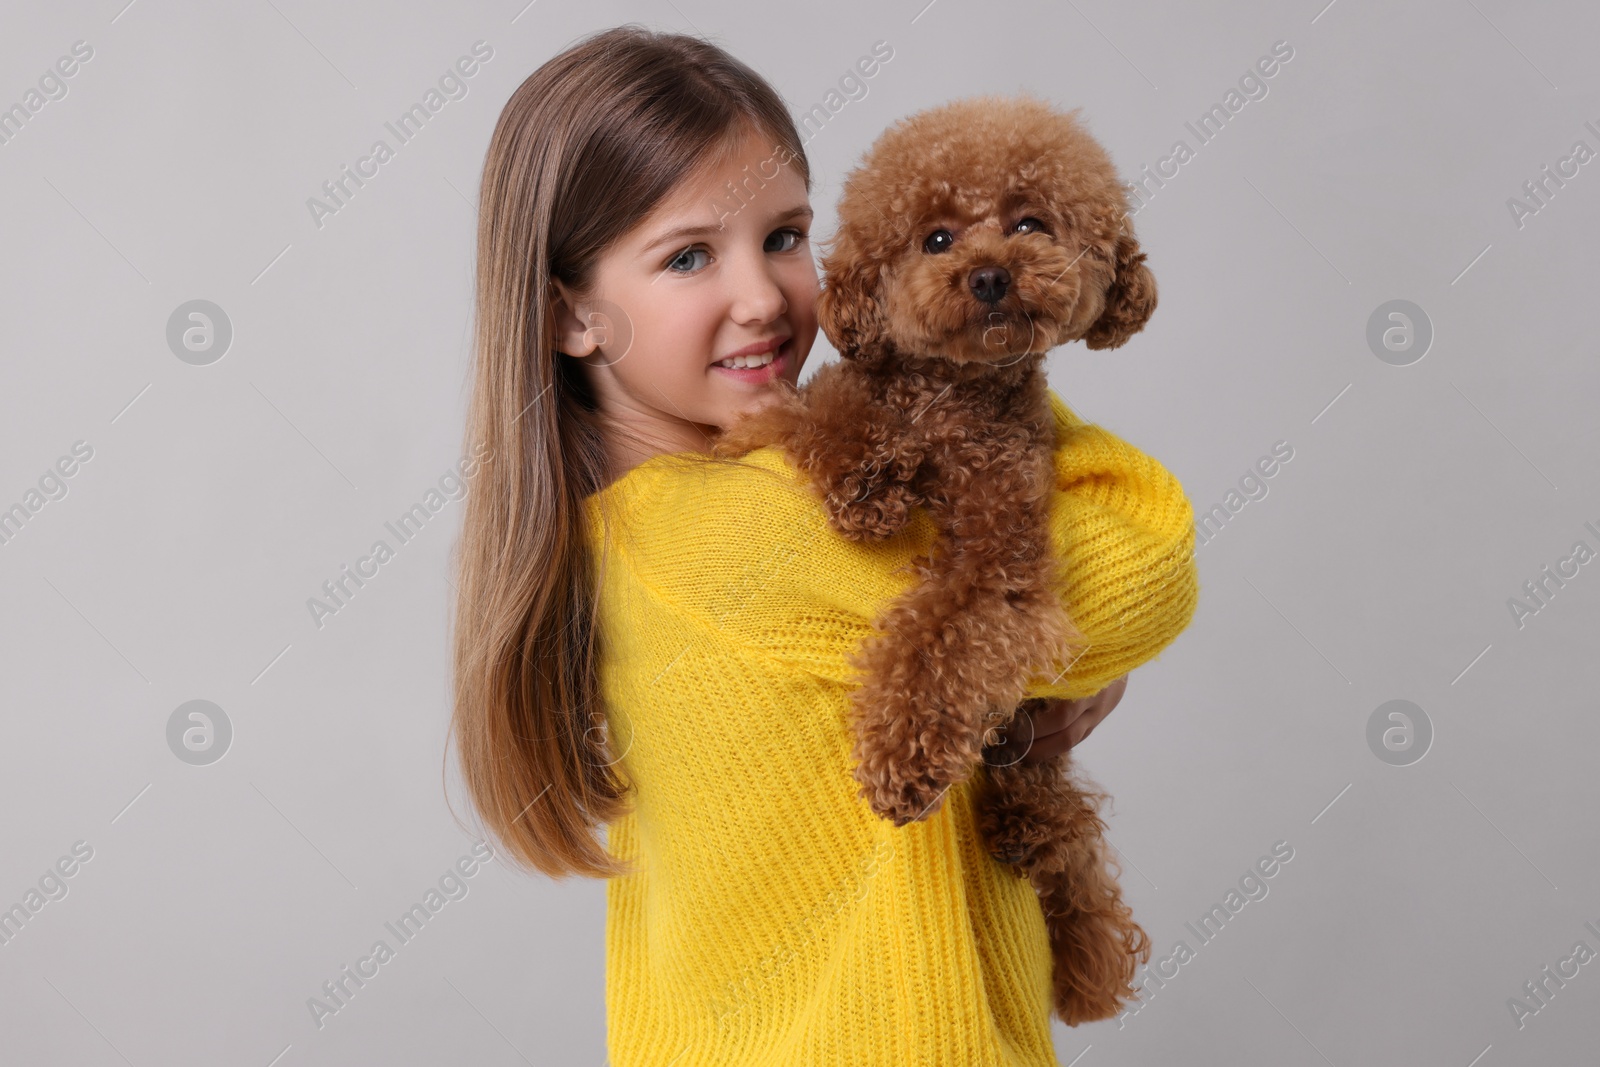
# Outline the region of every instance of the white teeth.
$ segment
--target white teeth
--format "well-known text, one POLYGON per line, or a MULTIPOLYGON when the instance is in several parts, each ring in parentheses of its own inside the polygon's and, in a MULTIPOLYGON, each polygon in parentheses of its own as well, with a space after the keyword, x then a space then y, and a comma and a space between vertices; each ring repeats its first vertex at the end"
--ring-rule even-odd
POLYGON ((776 354, 776 350, 755 356, 742 356, 720 361, 713 365, 732 369, 747 368, 763 366, 773 361, 776 354))

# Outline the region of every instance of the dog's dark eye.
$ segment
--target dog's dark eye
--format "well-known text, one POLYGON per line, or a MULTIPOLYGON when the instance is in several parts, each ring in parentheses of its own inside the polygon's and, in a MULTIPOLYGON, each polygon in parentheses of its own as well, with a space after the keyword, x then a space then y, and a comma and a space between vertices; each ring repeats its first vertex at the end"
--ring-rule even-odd
POLYGON ((925 252, 935 254, 945 252, 953 245, 953 235, 947 229, 939 229, 926 239, 923 246, 925 252))
POLYGON ((1028 232, 1036 232, 1049 233, 1048 229, 1042 221, 1035 217, 1030 216, 1022 219, 1017 222, 1013 228, 1013 233, 1028 232), (1025 231, 1023 227, 1030 227, 1025 231))

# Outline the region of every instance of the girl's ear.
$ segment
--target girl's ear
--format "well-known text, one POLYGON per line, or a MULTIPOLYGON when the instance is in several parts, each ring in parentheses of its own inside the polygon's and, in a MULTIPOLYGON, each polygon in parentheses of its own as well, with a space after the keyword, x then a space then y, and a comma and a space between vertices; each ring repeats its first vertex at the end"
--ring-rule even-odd
POLYGON ((1114 254, 1114 277, 1106 295, 1105 310, 1084 336, 1085 345, 1091 349, 1115 349, 1144 327, 1155 309, 1157 301, 1157 288, 1153 275, 1144 264, 1145 257, 1125 218, 1117 237, 1114 254))
POLYGON ((554 321, 559 352, 579 358, 587 355, 596 348, 599 340, 591 331, 591 327, 576 312, 577 303, 568 289, 558 279, 551 279, 553 290, 551 308, 554 321))
POLYGON ((605 351, 607 364, 613 364, 625 356, 631 347, 633 328, 631 320, 623 308, 602 297, 579 299, 559 280, 551 279, 555 295, 552 301, 552 309, 559 346, 557 351, 580 359, 601 350, 605 351))
POLYGON ((823 259, 825 286, 818 295, 816 308, 819 324, 830 342, 843 358, 883 355, 887 344, 886 319, 880 294, 884 269, 867 256, 851 230, 844 227, 835 238, 832 248, 823 259))

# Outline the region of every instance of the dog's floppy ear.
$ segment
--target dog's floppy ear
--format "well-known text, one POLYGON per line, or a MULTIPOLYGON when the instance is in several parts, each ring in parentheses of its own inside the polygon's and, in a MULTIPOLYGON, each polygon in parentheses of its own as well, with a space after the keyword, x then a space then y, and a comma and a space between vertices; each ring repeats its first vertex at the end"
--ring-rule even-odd
POLYGON ((1152 273, 1144 264, 1145 257, 1125 218, 1116 239, 1114 255, 1114 277, 1106 295, 1105 310, 1084 335, 1085 345, 1091 349, 1115 349, 1143 328, 1155 309, 1157 301, 1157 287, 1152 273))
POLYGON ((840 229, 823 261, 826 285, 818 295, 816 308, 819 324, 830 342, 843 358, 880 355, 886 342, 885 329, 886 322, 881 295, 883 269, 865 252, 849 226, 840 229))

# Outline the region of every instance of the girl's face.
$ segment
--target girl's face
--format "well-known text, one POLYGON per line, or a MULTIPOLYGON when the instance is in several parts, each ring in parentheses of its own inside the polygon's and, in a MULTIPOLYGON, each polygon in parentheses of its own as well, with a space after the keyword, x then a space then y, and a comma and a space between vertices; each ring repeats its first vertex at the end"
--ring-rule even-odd
MULTIPOLYGON (((562 299, 557 311, 562 353, 581 359, 604 416, 613 428, 611 447, 620 472, 659 452, 709 450, 713 437, 743 412, 766 402, 779 378, 793 386, 815 338, 818 277, 808 238, 812 214, 804 181, 767 138, 749 133, 724 164, 704 170, 673 193, 656 211, 613 245, 599 260, 593 298, 582 303, 557 281, 562 299), (769 341, 782 341, 768 365, 729 370, 718 362, 752 345, 764 349, 769 341)), ((755 364, 768 357, 764 354, 736 361, 755 364)))

